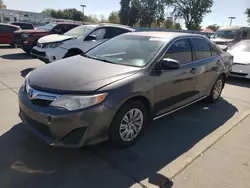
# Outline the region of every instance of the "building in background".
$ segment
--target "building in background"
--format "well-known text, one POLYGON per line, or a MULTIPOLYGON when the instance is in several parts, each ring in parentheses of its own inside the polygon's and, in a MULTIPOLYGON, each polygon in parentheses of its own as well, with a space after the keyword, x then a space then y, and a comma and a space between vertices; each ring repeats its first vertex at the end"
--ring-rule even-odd
POLYGON ((32 12, 16 10, 4 9, 0 9, 0 23, 4 23, 15 22, 19 21, 20 22, 29 22, 34 24, 35 25, 43 25, 49 22, 50 22, 51 17, 45 14, 32 12))

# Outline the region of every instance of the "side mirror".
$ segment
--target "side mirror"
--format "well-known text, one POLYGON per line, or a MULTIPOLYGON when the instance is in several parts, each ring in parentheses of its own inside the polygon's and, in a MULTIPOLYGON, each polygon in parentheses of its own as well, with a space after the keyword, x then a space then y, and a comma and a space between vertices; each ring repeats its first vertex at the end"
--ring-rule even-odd
POLYGON ((176 60, 168 58, 165 58, 161 60, 161 66, 163 70, 168 70, 179 69, 180 67, 180 62, 176 60))
POLYGON ((88 35, 85 39, 85 41, 93 41, 97 39, 96 35, 88 35))

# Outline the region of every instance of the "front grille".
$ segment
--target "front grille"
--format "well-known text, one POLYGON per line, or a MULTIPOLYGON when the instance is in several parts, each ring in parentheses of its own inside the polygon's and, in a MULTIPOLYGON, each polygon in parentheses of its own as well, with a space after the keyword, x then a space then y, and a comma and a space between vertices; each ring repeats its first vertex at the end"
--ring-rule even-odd
POLYGON ((34 99, 30 101, 32 102, 32 104, 43 107, 47 107, 53 102, 49 100, 38 99, 34 99))
POLYGON ((13 36, 14 44, 18 45, 18 46, 22 45, 23 42, 21 34, 22 36, 22 33, 17 32, 19 33, 15 33, 14 31, 13 36))
POLYGON ((231 75, 239 76, 243 76, 244 77, 248 75, 247 73, 241 73, 235 72, 231 72, 231 75))
POLYGON ((31 127, 43 135, 48 137, 53 138, 52 134, 49 128, 46 126, 32 119, 27 115, 23 112, 21 112, 23 117, 31 127))
POLYGON ((216 42, 217 45, 228 45, 228 43, 224 42, 216 42))
POLYGON ((31 53, 38 56, 42 57, 46 57, 46 56, 45 52, 41 52, 34 49, 32 49, 31 53))

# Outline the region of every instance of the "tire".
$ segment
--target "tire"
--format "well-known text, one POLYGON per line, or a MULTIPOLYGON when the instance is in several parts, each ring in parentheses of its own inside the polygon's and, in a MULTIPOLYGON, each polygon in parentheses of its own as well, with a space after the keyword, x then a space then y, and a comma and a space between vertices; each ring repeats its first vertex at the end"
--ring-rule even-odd
POLYGON ((225 81, 225 80, 221 74, 217 79, 213 87, 210 92, 210 94, 207 98, 207 101, 210 103, 214 103, 218 101, 220 97, 224 87, 225 81))
POLYGON ((139 101, 132 101, 128 103, 125 103, 119 110, 113 120, 110 128, 109 135, 111 143, 115 146, 121 147, 125 147, 129 146, 133 144, 137 141, 141 134, 144 128, 148 122, 148 115, 147 110, 144 104, 139 101), (132 122, 131 124, 126 122, 125 119, 130 119, 129 114, 129 113, 133 112, 133 119, 136 118, 137 120, 132 122), (121 127, 122 123, 124 124, 123 128, 121 127), (127 135, 129 137, 131 137, 126 139, 127 135))
POLYGON ((63 57, 66 58, 74 56, 81 54, 81 52, 79 51, 70 51, 63 57))

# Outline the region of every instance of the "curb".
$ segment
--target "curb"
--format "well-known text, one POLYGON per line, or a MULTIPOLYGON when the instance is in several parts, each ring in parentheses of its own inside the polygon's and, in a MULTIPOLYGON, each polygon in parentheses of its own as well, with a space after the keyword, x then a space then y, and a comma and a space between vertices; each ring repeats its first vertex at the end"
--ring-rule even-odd
MULTIPOLYGON (((211 133, 194 146, 188 151, 177 158, 166 166, 160 170, 159 169, 158 173, 164 175, 162 176, 168 177, 169 180, 172 180, 179 174, 183 171, 197 159, 202 156, 206 151, 214 145, 220 140, 228 133, 236 127, 247 118, 250 116, 250 110, 248 110, 243 113, 237 117, 231 119, 223 125, 213 132, 211 133)), ((149 187, 155 187, 154 185, 150 185, 149 187)), ((146 178, 144 181, 147 181, 146 178)), ((143 180, 142 183, 143 184, 143 180)))

